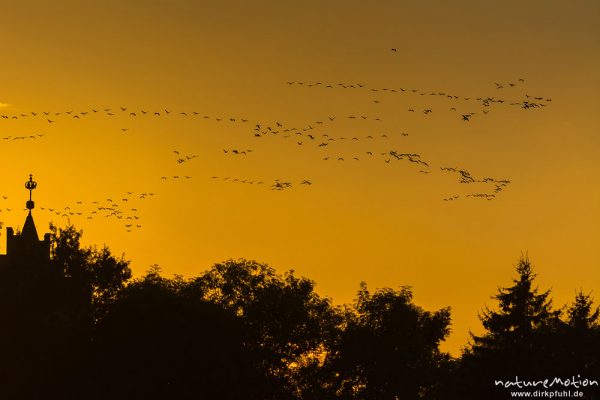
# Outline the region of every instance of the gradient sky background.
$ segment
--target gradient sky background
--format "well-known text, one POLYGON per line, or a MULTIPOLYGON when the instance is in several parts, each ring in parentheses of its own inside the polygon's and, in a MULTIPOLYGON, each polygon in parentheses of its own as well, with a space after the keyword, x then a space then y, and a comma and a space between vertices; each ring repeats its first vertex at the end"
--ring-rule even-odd
MULTIPOLYGON (((600 298, 600 6, 597 1, 313 1, 133 1, 85 2, 63 1, 3 1, 0 17, 0 116, 0 154, 2 158, 0 220, 7 226, 22 226, 27 193, 22 185, 31 172, 37 182, 35 219, 40 235, 52 221, 63 227, 68 220, 55 211, 82 212, 68 217, 84 233, 85 244, 107 244, 115 254, 124 252, 137 276, 158 263, 166 275, 194 276, 221 260, 243 257, 269 263, 281 272, 291 269, 316 281, 318 292, 339 304, 352 301, 362 280, 371 288, 413 286, 416 303, 429 310, 452 306, 453 332, 443 348, 456 354, 471 332, 482 331, 476 315, 500 286, 510 285, 520 253, 527 252, 538 272, 540 289, 552 288, 555 305, 569 302, 579 288, 600 298), (458 175, 439 170, 441 166, 466 169, 476 178, 508 179, 512 182, 492 201, 464 196, 471 193, 492 193, 490 184, 460 184, 458 175), (392 150, 417 154, 430 165, 429 174, 419 173, 421 166, 378 154, 392 150), (303 135, 266 134, 255 138, 255 125, 276 130, 279 122, 286 129, 297 127, 303 135), (507 103, 529 100, 526 95, 551 99, 544 108, 525 109, 507 103), (110 205, 109 198, 123 211, 123 219, 90 213, 95 207, 110 205), (292 182, 292 187, 282 191, 269 190, 275 179, 292 182), (505 99, 486 108, 475 97, 505 99), (222 149, 254 150, 245 156, 225 154, 222 149), (175 151, 197 157, 179 165, 175 151), (324 134, 341 139, 319 148, 324 134), (461 99, 432 96, 430 92, 460 95, 461 99), (140 226, 127 233, 128 215, 140 226), (254 185, 231 182, 234 178, 254 180, 254 185), (285 82, 323 82, 310 87, 285 82), (475 112, 469 122, 462 121, 461 114, 475 112), (453 194, 462 196, 454 201, 442 201, 453 194), (13 138, 41 134, 36 139, 13 138)), ((0 237, 0 252, 5 252, 5 239, 0 237)))

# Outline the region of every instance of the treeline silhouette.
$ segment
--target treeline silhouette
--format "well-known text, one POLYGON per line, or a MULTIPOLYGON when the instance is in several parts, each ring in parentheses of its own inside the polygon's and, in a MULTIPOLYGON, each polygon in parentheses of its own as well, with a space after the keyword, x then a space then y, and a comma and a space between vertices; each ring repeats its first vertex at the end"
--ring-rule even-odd
MULTIPOLYGON (((414 303, 411 288, 369 290, 363 282, 353 304, 338 306, 314 292, 314 282, 290 272, 280 274, 265 264, 244 260, 229 260, 216 265, 193 279, 165 278, 155 266, 142 277, 133 280, 128 260, 113 255, 108 248, 85 248, 80 243, 82 232, 71 226, 61 229, 53 227, 50 265, 13 264, 0 270, 0 399, 224 399, 273 400, 382 399, 507 399, 512 389, 496 386, 494 380, 534 380, 576 377, 600 380, 600 313, 589 294, 579 292, 571 304, 558 309, 553 307, 549 291, 539 291, 535 285, 535 275, 527 257, 520 258, 512 285, 498 289, 493 307, 482 310, 480 317, 485 333, 473 336, 457 359, 441 351, 439 345, 450 334, 451 318, 450 308, 428 312, 414 303)), ((597 398, 598 386, 583 387, 584 398, 597 398)))

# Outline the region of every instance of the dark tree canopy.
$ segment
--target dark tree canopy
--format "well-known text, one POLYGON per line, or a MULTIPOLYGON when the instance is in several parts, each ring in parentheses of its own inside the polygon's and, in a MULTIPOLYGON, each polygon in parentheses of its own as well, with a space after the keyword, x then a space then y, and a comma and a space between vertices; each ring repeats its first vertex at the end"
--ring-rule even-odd
POLYGON ((580 290, 576 295, 573 303, 568 306, 567 311, 567 318, 561 330, 557 336, 555 348, 559 351, 557 356, 559 365, 562 365, 565 372, 572 371, 576 371, 583 376, 600 378, 600 342, 600 311, 598 307, 594 307, 594 303, 590 294, 585 294, 580 290))
POLYGON ((498 310, 486 308, 480 317, 483 326, 486 330, 486 334, 482 336, 473 336, 474 348, 489 349, 493 348, 500 349, 504 347, 513 347, 519 345, 529 345, 533 338, 534 333, 544 329, 554 327, 559 321, 560 311, 552 310, 552 301, 550 297, 550 290, 540 293, 538 289, 534 287, 535 274, 534 274, 528 257, 522 257, 516 267, 518 278, 513 281, 514 285, 507 288, 500 288, 494 298, 498 303, 498 310))
POLYGON ((98 399, 119 398, 234 399, 264 399, 268 392, 268 388, 254 366, 255 361, 244 345, 245 328, 240 320, 223 308, 202 299, 202 293, 181 278, 169 279, 161 277, 156 269, 142 278, 134 281, 118 294, 118 298, 98 325, 94 335, 95 342, 94 357, 97 361, 96 382, 92 395, 98 399))
POLYGON ((127 260, 114 258, 106 246, 100 250, 82 247, 80 243, 82 233, 71 226, 64 229, 51 228, 51 247, 50 262, 36 265, 27 265, 15 260, 8 266, 0 270, 0 316, 3 328, 0 333, 0 384, 8 398, 15 396, 22 398, 41 398, 42 393, 55 393, 64 396, 75 396, 89 376, 80 376, 82 365, 89 361, 88 352, 91 345, 91 336, 94 320, 124 286, 131 275, 127 260), (65 376, 74 378, 66 381, 65 376))
POLYGON ((420 399, 433 390, 439 377, 440 369, 448 361, 449 356, 439 351, 439 344, 450 332, 450 310, 446 308, 435 312, 428 312, 414 304, 410 288, 404 287, 398 291, 389 288, 377 290, 373 295, 367 290, 367 286, 363 283, 358 293, 358 297, 354 305, 347 309, 344 329, 330 361, 332 367, 337 373, 340 381, 338 398, 353 399, 420 399))
POLYGON ((99 250, 94 247, 82 247, 80 242, 83 233, 71 225, 61 229, 51 225, 51 268, 61 273, 70 283, 75 296, 81 296, 77 302, 89 309, 85 310, 90 318, 97 318, 104 312, 109 303, 115 299, 117 294, 125 285, 132 275, 129 263, 123 256, 117 258, 112 255, 108 247, 104 246, 99 250))
POLYGON ((590 294, 585 294, 580 290, 576 295, 574 302, 569 307, 567 312, 568 318, 567 323, 570 328, 577 332, 584 332, 597 329, 599 328, 600 316, 600 308, 598 307, 594 308, 594 303, 590 294))
POLYGON ((211 269, 196 279, 195 283, 204 294, 205 299, 220 305, 240 318, 248 330, 247 345, 261 361, 260 367, 273 381, 273 385, 282 388, 278 398, 292 397, 294 393, 298 395, 307 396, 311 393, 321 393, 321 384, 315 375, 322 360, 324 353, 337 333, 341 318, 337 311, 333 308, 329 299, 322 298, 314 292, 314 282, 304 278, 299 278, 291 271, 282 276, 269 266, 252 261, 242 260, 230 260, 223 263, 214 265, 211 269))
POLYGON ((498 288, 493 307, 486 307, 479 317, 485 331, 473 337, 459 358, 453 358, 439 349, 450 332, 450 308, 428 311, 415 304, 411 288, 369 290, 363 282, 352 305, 336 306, 316 292, 314 282, 291 271, 281 274, 266 264, 242 259, 222 261, 194 278, 164 277, 156 267, 134 280, 125 256, 115 257, 108 248, 85 247, 81 245, 82 232, 71 226, 61 229, 52 226, 50 260, 42 263, 36 258, 0 265, 0 398, 131 399, 317 400, 505 399, 508 393, 493 386, 494 379, 541 378, 578 374, 590 378, 600 378, 600 311, 589 294, 577 293, 572 304, 557 310, 552 307, 551 292, 537 289, 533 269, 526 256, 518 262, 512 286, 498 288))
POLYGON ((493 299, 497 301, 497 308, 486 307, 480 317, 485 332, 482 336, 472 335, 472 342, 464 351, 460 359, 456 363, 446 398, 480 399, 483 395, 490 399, 505 399, 509 394, 506 389, 494 385, 495 380, 514 380, 516 376, 523 380, 537 380, 558 377, 570 377, 580 375, 591 379, 598 375, 598 359, 600 344, 596 322, 598 317, 590 298, 581 294, 577 295, 574 304, 568 309, 565 321, 563 309, 553 309, 550 289, 542 292, 535 286, 535 274, 528 258, 522 256, 516 267, 517 276, 512 286, 500 288, 493 299))

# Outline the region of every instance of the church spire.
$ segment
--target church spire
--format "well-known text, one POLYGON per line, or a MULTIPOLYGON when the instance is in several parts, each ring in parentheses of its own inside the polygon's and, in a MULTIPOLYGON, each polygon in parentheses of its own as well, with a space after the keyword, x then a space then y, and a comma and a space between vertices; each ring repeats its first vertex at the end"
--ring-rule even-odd
POLYGON ((37 183, 33 179, 31 174, 29 180, 25 183, 25 187, 29 192, 29 199, 26 203, 26 207, 28 212, 22 231, 16 234, 12 227, 6 227, 6 255, 0 255, 0 269, 10 266, 19 267, 33 267, 43 265, 49 266, 50 257, 51 233, 45 233, 43 240, 39 240, 38 233, 33 219, 32 212, 34 208, 34 202, 32 199, 32 191, 37 187, 37 183))
POLYGON ((35 225, 33 219, 31 212, 35 205, 32 199, 32 192, 37 186, 37 182, 33 181, 31 173, 28 180, 25 184, 25 188, 29 190, 30 199, 26 202, 26 206, 29 211, 25 222, 21 236, 27 240, 33 240, 38 241, 39 239, 35 225))
POLYGON ((33 181, 32 176, 32 174, 29 175, 29 179, 30 180, 25 183, 25 188, 29 190, 30 197, 26 204, 26 208, 28 209, 30 214, 35 205, 33 201, 32 200, 32 192, 37 186, 37 182, 33 181))

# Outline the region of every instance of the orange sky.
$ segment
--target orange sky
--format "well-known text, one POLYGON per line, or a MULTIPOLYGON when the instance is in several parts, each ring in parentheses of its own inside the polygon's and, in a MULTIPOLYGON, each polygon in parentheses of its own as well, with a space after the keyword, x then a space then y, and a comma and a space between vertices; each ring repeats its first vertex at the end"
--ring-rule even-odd
POLYGON ((538 271, 540 288, 552 288, 556 305, 568 303, 578 288, 594 292, 598 301, 600 285, 600 74, 600 5, 594 1, 413 2, 383 1, 129 1, 100 3, 61 1, 4 2, 0 19, 1 55, 0 122, 0 155, 3 159, 0 220, 7 226, 21 226, 26 214, 22 209, 28 192, 22 187, 30 172, 37 181, 35 218, 40 235, 51 221, 64 226, 63 212, 82 213, 69 216, 89 244, 107 244, 115 253, 125 253, 137 275, 158 263, 166 274, 196 275, 217 261, 241 257, 267 262, 282 272, 291 269, 316 281, 319 293, 333 298, 336 303, 351 302, 361 280, 373 287, 413 285, 416 303, 428 309, 452 306, 453 334, 443 347, 455 354, 468 338, 468 331, 480 331, 477 314, 499 287, 509 285, 520 253, 527 251, 538 271), (488 177, 511 182, 490 201, 467 194, 494 194, 492 183, 460 183, 460 175, 439 168, 452 167, 469 172, 476 181, 488 177), (389 152, 417 154, 429 166, 395 158, 389 152), (121 219, 95 208, 108 206, 117 204, 121 219), (269 190, 276 180, 293 184, 284 190, 269 190), (511 104, 525 101, 546 105, 530 109, 511 104), (506 100, 485 107, 476 97, 506 100), (467 123, 460 116, 474 112, 467 123), (253 151, 234 155, 232 149, 253 151), (198 156, 178 164, 186 156, 198 156))

